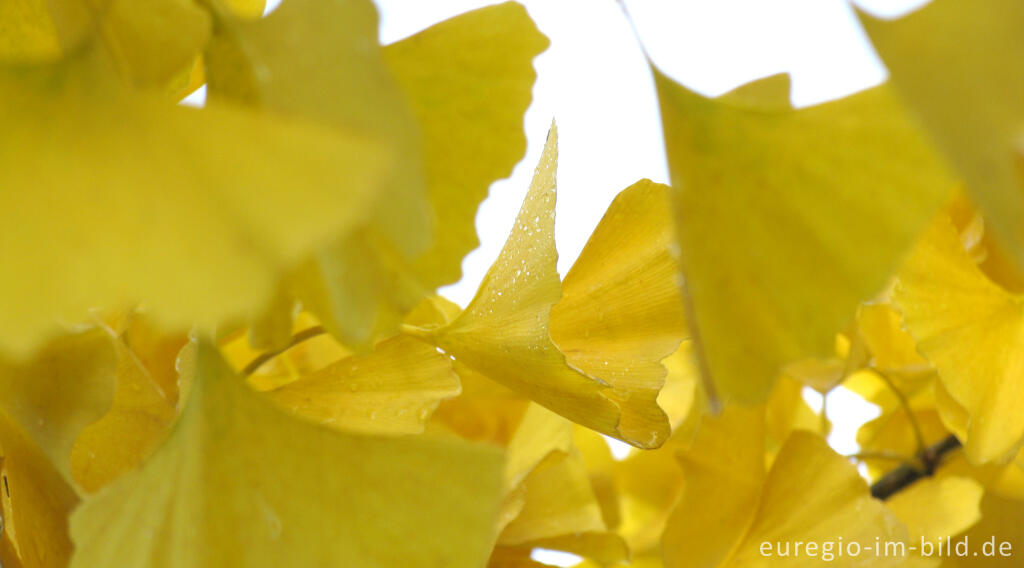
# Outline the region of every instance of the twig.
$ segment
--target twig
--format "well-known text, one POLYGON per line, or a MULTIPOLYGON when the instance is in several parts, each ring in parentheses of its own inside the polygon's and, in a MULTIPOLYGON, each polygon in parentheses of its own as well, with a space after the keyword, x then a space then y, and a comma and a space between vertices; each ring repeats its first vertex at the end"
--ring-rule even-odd
POLYGON ((871 495, 878 499, 885 500, 922 478, 931 476, 947 454, 960 447, 961 443, 955 435, 951 435, 941 441, 926 448, 918 455, 921 462, 920 467, 907 464, 901 466, 887 473, 870 486, 871 495))
POLYGON ((922 455, 926 450, 926 445, 922 431, 908 400, 905 395, 886 374, 877 369, 871 368, 884 381, 897 397, 900 404, 907 416, 908 420, 911 425, 917 446, 917 453, 922 455))
POLYGON ((264 364, 268 361, 297 345, 309 339, 316 337, 325 333, 324 327, 318 325, 308 328, 297 333, 292 337, 288 345, 280 349, 263 353, 258 356, 245 366, 242 371, 243 376, 250 376, 264 364))

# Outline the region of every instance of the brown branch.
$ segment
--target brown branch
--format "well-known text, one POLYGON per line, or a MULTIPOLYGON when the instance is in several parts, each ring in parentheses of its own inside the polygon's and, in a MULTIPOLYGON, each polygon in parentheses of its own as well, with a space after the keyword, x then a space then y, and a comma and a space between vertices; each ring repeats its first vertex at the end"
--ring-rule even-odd
POLYGON ((918 455, 922 467, 907 464, 893 470, 883 476, 870 486, 871 495, 878 499, 884 500, 901 491, 915 482, 923 478, 932 476, 947 454, 962 446, 956 435, 951 435, 937 443, 927 447, 918 455))

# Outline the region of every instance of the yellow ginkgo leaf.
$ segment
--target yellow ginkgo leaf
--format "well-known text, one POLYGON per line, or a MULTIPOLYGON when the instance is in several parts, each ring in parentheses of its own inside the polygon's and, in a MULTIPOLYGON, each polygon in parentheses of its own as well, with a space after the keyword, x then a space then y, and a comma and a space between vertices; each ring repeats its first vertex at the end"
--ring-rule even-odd
POLYGON ((209 38, 211 23, 209 15, 202 6, 187 0, 149 0, 142 2, 127 0, 13 0, 0 6, 0 20, 3 32, 0 42, 0 62, 51 62, 82 49, 85 44, 94 43, 113 61, 121 77, 132 84, 166 90, 180 77, 190 74, 195 60, 209 38))
POLYGON ((674 240, 669 187, 642 179, 623 191, 615 198, 562 283, 563 298, 551 309, 550 335, 571 365, 613 386, 610 394, 647 415, 624 414, 621 429, 641 429, 665 422, 665 414, 656 402, 667 372, 661 361, 674 353, 688 333, 678 286, 678 267, 670 252, 674 240))
POLYGON ((55 60, 61 56, 60 41, 48 8, 49 0, 13 0, 0 3, 0 63, 55 60))
POLYGON ((205 55, 210 101, 226 100, 261 111, 296 117, 360 133, 392 149, 400 167, 389 169, 382 191, 360 228, 320 247, 282 282, 270 311, 256 327, 252 338, 260 348, 280 348, 288 338, 281 331, 290 329, 291 308, 296 298, 320 319, 325 328, 345 343, 369 348, 381 305, 393 300, 407 310, 417 301, 401 284, 394 286, 378 265, 402 262, 403 256, 418 252, 432 240, 429 205, 425 196, 420 138, 413 116, 384 63, 377 37, 377 13, 371 1, 291 0, 263 19, 238 18, 225 9, 217 12, 220 27, 205 55))
MULTIPOLYGON (((255 327, 237 330, 220 339, 217 345, 234 370, 247 377, 247 382, 258 391, 268 391, 281 387, 320 370, 353 354, 351 350, 338 343, 331 335, 327 334, 316 318, 308 312, 301 312, 291 319, 292 332, 286 335, 287 339, 283 348, 264 351, 252 347, 251 338, 257 332, 255 327)), ((280 325, 286 325, 286 321, 280 321, 280 325)))
POLYGON ((981 520, 954 542, 966 538, 970 546, 970 552, 981 554, 960 557, 952 555, 943 559, 943 568, 1011 568, 1019 565, 1018 543, 1024 542, 1024 509, 1020 500, 1010 499, 986 492, 981 501, 980 510, 981 520), (992 543, 987 556, 981 548, 987 543, 992 543), (1004 543, 1009 543, 1008 550, 1004 543))
POLYGON ((872 478, 875 479, 900 465, 899 460, 880 457, 912 459, 923 449, 916 435, 916 429, 920 430, 925 446, 940 441, 950 434, 929 400, 921 402, 911 399, 912 418, 901 406, 882 408, 882 415, 865 423, 857 430, 857 444, 866 457, 864 461, 872 478))
POLYGON ((883 21, 861 14, 861 22, 890 73, 891 81, 952 164, 966 180, 968 193, 984 210, 993 228, 1019 266, 1024 265, 1024 197, 1019 172, 1020 137, 1024 126, 1024 102, 1019 94, 1024 91, 1024 72, 1017 63, 1024 58, 1024 45, 1018 40, 1024 32, 1024 5, 1014 0, 980 0, 964 3, 953 0, 935 0, 924 7, 896 21, 883 21))
MULTIPOLYGON (((474 216, 492 181, 509 175, 526 148, 521 119, 528 105, 535 76, 532 59, 548 45, 521 5, 510 2, 465 13, 384 48, 383 54, 421 129, 427 195, 431 203, 435 233, 427 250, 407 259, 370 231, 324 250, 296 276, 296 293, 341 337, 357 345, 372 335, 386 335, 418 301, 441 286, 459 280, 463 256, 478 245, 474 216)), ((418 244, 426 244, 428 238, 412 238, 418 244)), ((384 206, 394 207, 393 199, 384 206)))
POLYGON ((266 0, 221 0, 232 12, 240 16, 254 19, 263 16, 266 6, 266 0))
POLYGON ((458 395, 461 390, 458 378, 452 370, 451 361, 432 345, 408 335, 398 335, 377 345, 372 353, 344 358, 322 369, 267 393, 272 400, 295 413, 332 427, 354 432, 389 434, 422 433, 426 421, 442 399, 458 395))
POLYGON ((561 287, 555 265, 557 256, 554 244, 555 173, 557 158, 557 130, 552 126, 542 157, 513 229, 498 258, 485 276, 472 302, 448 325, 440 328, 411 330, 428 338, 461 363, 575 422, 640 447, 657 447, 668 437, 669 427, 665 414, 657 409, 655 400, 642 401, 616 395, 612 385, 573 368, 549 336, 550 307, 561 298, 561 287))
POLYGON ((785 443, 762 483, 754 485, 755 477, 740 478, 731 468, 724 468, 726 448, 717 450, 718 456, 704 456, 715 463, 722 473, 715 478, 691 477, 692 466, 687 468, 688 485, 663 539, 667 566, 737 567, 802 566, 820 566, 824 561, 851 566, 902 566, 909 560, 899 555, 871 554, 876 542, 900 543, 909 547, 907 530, 883 504, 870 496, 867 485, 858 475, 854 466, 833 452, 819 435, 797 430, 785 443), (723 510, 715 508, 718 501, 738 506, 723 510), (857 556, 852 558, 848 553, 851 543, 857 543, 857 556), (691 534, 680 532, 686 526, 696 531, 701 525, 707 528, 691 534), (803 546, 813 542, 814 548, 793 549, 798 541, 803 546), (716 515, 723 522, 711 524, 708 515, 716 515), (744 496, 742 500, 730 496, 730 489, 744 496), (713 497, 700 497, 703 492, 714 493, 713 497), (731 531, 721 531, 728 521, 731 531))
POLYGON ((0 185, 11 189, 0 194, 0 213, 5 230, 0 238, 0 264, 20 277, 5 280, 0 346, 20 355, 55 330, 55 320, 78 321, 93 307, 123 305, 143 299, 156 319, 164 324, 212 326, 229 316, 247 315, 267 300, 283 268, 315 245, 343 232, 362 219, 389 154, 368 140, 333 129, 211 105, 201 110, 183 108, 121 88, 99 52, 87 49, 58 64, 30 69, 0 70, 0 95, 6 102, 0 114, 4 127, 0 141, 0 185))
POLYGON ((930 375, 932 371, 930 364, 918 353, 915 341, 903 326, 902 314, 889 304, 863 304, 856 313, 858 332, 872 358, 872 367, 889 375, 898 374, 905 380, 918 376, 930 375))
POLYGON ((30 361, 23 363, 0 362, 0 407, 23 428, 67 480, 71 480, 71 452, 81 431, 107 413, 114 399, 118 362, 116 341, 108 330, 94 327, 87 330, 62 335, 47 343, 30 361))
POLYGON ((831 423, 821 414, 813 410, 803 398, 804 385, 788 377, 779 377, 765 405, 765 417, 768 451, 773 454, 777 452, 792 433, 798 429, 816 433, 822 436, 827 436, 831 423))
MULTIPOLYGON (((173 397, 168 396, 155 378, 174 369, 174 360, 161 357, 148 360, 146 351, 134 352, 127 338, 135 336, 127 334, 117 340, 116 388, 110 410, 97 421, 85 427, 77 437, 70 456, 71 469, 75 482, 85 491, 94 492, 120 475, 139 466, 166 434, 177 414, 176 407, 177 389, 170 393, 173 397), (157 363, 147 368, 147 363, 157 363)), ((140 347, 146 346, 140 341, 140 347)))
POLYGON ((628 550, 623 538, 608 530, 584 463, 578 451, 560 452, 536 466, 524 481, 525 497, 524 506, 515 519, 504 528, 497 541, 498 546, 538 547, 572 552, 598 561, 606 565, 619 563, 628 558, 628 550))
POLYGON ((690 431, 677 430, 662 447, 655 450, 631 451, 621 460, 612 459, 607 442, 593 431, 579 427, 575 433, 575 443, 582 453, 604 513, 606 524, 625 539, 633 556, 656 552, 668 517, 679 497, 684 484, 676 453, 690 446, 690 431), (613 503, 607 503, 608 497, 597 492, 605 482, 611 486, 613 503))
POLYGON ((707 99, 681 86, 654 69, 674 190, 676 217, 690 322, 706 378, 726 400, 764 401, 781 364, 804 357, 825 355, 831 350, 835 334, 851 322, 856 305, 880 291, 915 236, 947 199, 953 183, 887 89, 881 86, 838 100, 795 110, 788 104, 788 79, 781 75, 757 81, 719 99, 707 99))
POLYGON ((662 360, 667 372, 664 385, 657 397, 657 402, 667 415, 674 434, 691 422, 695 421, 705 402, 699 387, 700 378, 693 352, 693 344, 691 340, 683 340, 675 352, 662 360))
POLYGON ((935 368, 946 390, 966 411, 969 417, 965 450, 969 459, 977 464, 1008 459, 1014 455, 1024 436, 1024 416, 1017 406, 1024 396, 1024 315, 1021 298, 1007 292, 989 280, 968 256, 948 218, 944 216, 936 220, 925 233, 899 273, 893 299, 904 315, 906 326, 917 341, 918 349, 935 368))
POLYGON ((224 10, 217 11, 218 30, 205 53, 209 101, 228 101, 264 111, 302 118, 375 139, 393 149, 399 167, 388 170, 387 198, 379 201, 369 222, 382 231, 403 254, 411 254, 426 246, 430 233, 429 207, 424 193, 420 144, 416 124, 402 94, 385 65, 377 39, 378 17, 372 1, 288 0, 265 19, 241 19, 224 10))
POLYGON ((907 530, 883 504, 870 496, 867 486, 852 464, 829 448, 824 439, 811 433, 796 431, 786 442, 765 479, 756 513, 742 541, 736 545, 726 566, 775 566, 779 564, 778 554, 766 554, 761 544, 768 541, 774 547, 795 546, 796 541, 820 543, 817 557, 810 557, 808 548, 802 555, 793 553, 792 566, 820 566, 825 543, 831 543, 835 554, 838 541, 849 548, 851 542, 859 543, 863 556, 854 559, 859 565, 875 567, 890 566, 903 566, 908 559, 898 555, 871 555, 865 549, 881 542, 910 544, 907 530))
POLYGON ((750 524, 765 474, 765 429, 763 408, 727 407, 721 415, 704 417, 691 447, 678 455, 684 470, 682 494, 666 524, 662 539, 662 547, 666 566, 690 566, 711 568, 723 562, 750 524))
POLYGON ((421 128, 429 196, 433 205, 434 225, 439 229, 432 247, 415 261, 413 271, 424 286, 433 289, 440 285, 453 283, 461 278, 461 259, 479 244, 474 223, 478 206, 493 181, 508 176, 525 151, 526 141, 523 129, 523 115, 531 100, 531 92, 536 75, 531 62, 550 43, 537 29, 521 4, 506 2, 465 13, 384 48, 385 60, 405 95, 421 128))
POLYGON ((970 478, 951 476, 946 476, 939 478, 929 478, 918 481, 887 499, 886 504, 906 526, 912 539, 936 540, 964 532, 980 520, 979 505, 984 492, 982 486, 970 478))
POLYGON ((123 476, 84 503, 71 518, 71 533, 76 549, 70 566, 169 567, 196 568, 240 565, 255 567, 298 566, 429 566, 475 567, 485 563, 493 536, 493 521, 500 496, 501 457, 494 449, 448 440, 351 436, 291 417, 249 389, 210 346, 200 343, 194 360, 195 377, 185 409, 167 441, 139 470, 123 476))
POLYGON ((13 568, 64 568, 71 554, 72 545, 68 534, 67 517, 78 502, 76 493, 58 470, 54 468, 48 456, 30 439, 28 434, 0 411, 0 513, 3 524, 3 533, 0 542, 0 565, 13 568))
POLYGON ((488 393, 470 392, 451 400, 445 401, 432 419, 434 425, 444 425, 451 432, 465 439, 495 444, 504 448, 506 457, 503 480, 503 500, 496 524, 499 531, 520 514, 526 502, 524 481, 537 467, 555 454, 565 454, 571 450, 573 442, 572 423, 547 409, 518 397, 493 396, 488 393))
MULTIPOLYGON (((190 73, 196 58, 209 40, 211 29, 211 17, 201 4, 188 0, 102 0, 96 3, 79 0, 54 0, 51 4, 68 4, 76 6, 91 5, 87 15, 92 21, 96 36, 112 59, 121 75, 133 83, 145 87, 165 88, 176 75, 190 73)), ((65 45, 70 44, 69 38, 63 37, 65 45)), ((66 20, 61 26, 68 28, 66 20)))
POLYGON ((554 452, 567 454, 572 450, 573 436, 572 423, 552 412, 536 404, 530 403, 507 446, 506 455, 505 483, 506 492, 510 492, 520 485, 533 470, 554 452))
MULTIPOLYGON (((530 62, 547 44, 522 7, 512 3, 484 8, 444 22, 386 48, 382 54, 399 87, 391 85, 374 50, 366 54, 362 44, 376 40, 376 27, 371 2, 339 3, 303 0, 282 17, 275 12, 266 22, 249 24, 247 43, 256 42, 257 58, 272 67, 283 66, 288 70, 259 89, 268 95, 257 102, 267 107, 322 116, 375 132, 399 146, 403 167, 373 217, 371 226, 321 249, 290 278, 284 295, 300 298, 305 308, 315 312, 328 330, 347 344, 367 350, 375 339, 390 335, 408 311, 441 285, 458 281, 462 257, 478 244, 474 223, 476 210, 492 181, 509 174, 526 147, 521 125, 535 75, 530 62), (307 38, 313 51, 334 54, 312 59, 309 68, 296 67, 291 57, 280 51, 281 36, 307 38), (338 45, 336 26, 328 22, 341 18, 360 40, 351 45, 338 45), (345 73, 338 69, 338 59, 351 63, 354 56, 361 69, 345 73), (307 30, 313 11, 325 30, 307 30), (351 82, 352 74, 374 78, 351 82)), ((248 97, 247 77, 238 78, 230 58, 221 66, 233 96, 248 97)), ((216 90, 217 81, 211 78, 211 89, 216 90)))

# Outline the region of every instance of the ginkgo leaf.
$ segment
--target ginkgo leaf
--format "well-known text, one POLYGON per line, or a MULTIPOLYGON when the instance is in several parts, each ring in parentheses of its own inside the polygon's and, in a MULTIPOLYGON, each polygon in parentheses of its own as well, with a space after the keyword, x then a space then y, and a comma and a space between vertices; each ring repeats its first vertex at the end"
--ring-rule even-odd
POLYGON ((965 533, 961 538, 966 538, 971 547, 970 552, 978 552, 984 543, 994 542, 991 555, 987 557, 983 554, 960 556, 951 555, 944 559, 943 568, 972 568, 1011 567, 1019 565, 1017 543, 1024 541, 1024 508, 1019 500, 1004 498, 986 491, 980 506, 981 520, 965 533), (1004 547, 1000 550, 1004 543, 1010 543, 1008 550, 1004 547))
POLYGON ((255 328, 240 329, 219 340, 218 345, 222 353, 235 371, 247 376, 247 382, 257 391, 270 391, 317 372, 338 361, 353 355, 352 351, 339 343, 319 325, 319 320, 307 312, 300 312, 294 318, 284 348, 265 351, 253 348, 250 341, 255 328))
POLYGON ((560 453, 538 465, 524 481, 525 501, 522 511, 504 528, 497 541, 498 546, 536 547, 568 551, 594 559, 606 565, 619 563, 628 558, 628 550, 622 538, 607 528, 582 459, 576 450, 560 453))
POLYGON ((694 421, 702 409, 705 401, 699 388, 700 378, 693 352, 693 344, 691 340, 684 340, 673 354, 662 360, 667 372, 664 385, 658 395, 657 403, 664 411, 668 418, 674 434, 685 428, 686 423, 694 421))
POLYGON ((520 485, 535 468, 553 453, 558 452, 566 455, 571 451, 573 440, 573 430, 571 422, 536 404, 530 403, 526 410, 507 446, 506 455, 505 484, 506 492, 510 492, 520 485))
POLYGON ((861 13, 861 22, 890 73, 891 81, 951 163, 965 179, 968 193, 984 210, 993 228, 1019 266, 1024 265, 1024 195, 1019 174, 1020 137, 1024 123, 1024 104, 1019 96, 1024 90, 1024 72, 1017 63, 1024 58, 1024 47, 1019 40, 1024 31, 1024 5, 1014 0, 981 0, 965 3, 949 0, 934 0, 924 7, 896 21, 881 21, 861 13))
POLYGON ((98 52, 88 49, 57 65, 0 72, 0 96, 5 99, 0 157, 0 184, 11 189, 0 196, 0 209, 5 230, 0 238, 0 263, 20 278, 5 280, 0 345, 7 350, 22 354, 54 330, 56 320, 75 321, 85 317, 89 308, 145 301, 158 321, 166 324, 212 326, 227 317, 248 314, 268 299, 281 270, 312 247, 360 222, 389 154, 370 141, 333 129, 211 105, 201 110, 182 108, 121 88, 98 52))
POLYGON ((54 23, 50 16, 47 0, 13 0, 0 3, 0 63, 56 60, 61 54, 62 50, 54 23))
POLYGON ((611 385, 613 394, 650 413, 641 417, 624 415, 620 427, 624 429, 648 427, 665 421, 665 414, 656 402, 667 372, 661 361, 674 353, 688 333, 678 286, 678 267, 670 252, 674 240, 669 187, 642 179, 623 191, 615 198, 562 283, 563 298, 551 309, 550 335, 572 366, 611 385), (625 422, 632 419, 638 420, 635 426, 625 422))
POLYGON ((393 149, 399 167, 388 170, 387 199, 379 200, 369 221, 406 255, 426 245, 430 235, 429 210, 423 187, 421 153, 416 125, 401 93, 385 66, 377 39, 377 13, 370 0, 289 0, 264 19, 240 19, 222 10, 217 13, 218 30, 205 53, 209 101, 227 101, 270 112, 307 119, 372 138, 393 149))
POLYGON ((266 8, 266 0, 219 0, 235 14, 243 17, 252 18, 258 18, 263 16, 266 8))
POLYGON ((890 304, 863 304, 856 313, 858 332, 872 358, 872 366, 880 371, 890 374, 898 373, 905 378, 930 374, 932 370, 930 365, 919 353, 914 339, 903 326, 902 315, 890 304))
POLYGON ((684 470, 683 489, 675 508, 668 519, 662 538, 662 548, 666 566, 688 566, 709 568, 721 565, 749 526, 765 475, 765 431, 763 407, 752 408, 728 407, 720 415, 704 417, 691 447, 678 455, 684 470))
POLYGON ((702 370, 724 398, 753 403, 765 399, 781 364, 803 357, 825 355, 832 347, 834 335, 849 323, 856 305, 880 291, 913 239, 948 197, 953 183, 887 89, 881 86, 838 100, 794 110, 787 99, 788 81, 783 75, 757 81, 719 99, 707 99, 681 86, 654 69, 673 184, 681 261, 690 308, 688 317, 703 365, 702 370))
POLYGON ((62 335, 45 344, 30 361, 19 363, 5 361, 0 363, 0 406, 10 418, 17 422, 68 481, 72 480, 70 460, 73 446, 81 431, 107 413, 115 397, 115 379, 118 367, 116 342, 109 331, 96 327, 62 335))
POLYGON ((501 457, 492 449, 451 440, 369 437, 344 434, 293 418, 252 392, 210 346, 200 343, 193 366, 196 374, 186 407, 167 441, 140 469, 122 477, 85 502, 71 517, 71 533, 76 549, 70 566, 172 567, 267 566, 480 566, 487 558, 500 491, 501 457))
POLYGON ((885 503, 906 526, 912 538, 932 541, 962 533, 978 522, 981 517, 979 505, 983 495, 983 488, 975 481, 966 477, 947 476, 940 478, 932 478, 920 480, 889 498, 885 503))
MULTIPOLYGON (((184 72, 189 73, 195 59, 209 40, 212 22, 209 14, 201 5, 189 0, 149 0, 142 2, 131 0, 102 0, 87 14, 94 22, 96 35, 122 75, 137 85, 164 88, 172 78, 184 72)), ((90 2, 57 0, 57 3, 85 5, 90 2)), ((64 38, 65 45, 71 42, 64 38)))
POLYGON ((4 567, 21 568, 64 568, 71 554, 72 546, 68 533, 67 517, 78 502, 76 493, 42 450, 30 439, 29 435, 0 411, 0 513, 3 524, 3 533, 0 542, 0 562, 4 567))
POLYGON ((779 377, 765 405, 765 427, 769 452, 775 454, 794 431, 803 430, 827 436, 830 425, 828 420, 809 406, 803 397, 803 384, 786 377, 779 377))
MULTIPOLYGON (((404 176, 395 180, 388 198, 381 201, 372 226, 323 248, 290 277, 285 294, 300 299, 306 308, 316 313, 327 329, 346 343, 366 350, 375 338, 389 336, 407 312, 439 286, 459 280, 461 259, 478 244, 474 223, 476 210, 492 181, 508 175, 525 150, 522 121, 535 75, 530 62, 547 44, 522 7, 512 3, 489 7, 458 16, 388 47, 382 52, 399 88, 379 76, 374 84, 352 82, 336 68, 338 58, 350 60, 354 54, 362 66, 373 65, 371 77, 377 77, 383 64, 363 51, 365 39, 350 46, 335 46, 333 26, 328 33, 306 30, 310 12, 317 12, 324 25, 354 10, 358 16, 343 17, 348 27, 358 26, 357 36, 377 37, 371 3, 348 3, 343 10, 337 2, 305 1, 281 18, 250 25, 253 41, 263 41, 258 59, 289 68, 278 80, 261 88, 268 94, 265 106, 353 122, 400 143, 404 176), (320 63, 296 71, 290 58, 274 56, 283 40, 270 42, 289 29, 301 29, 315 52, 343 53, 311 59, 320 63), (388 117, 365 112, 372 104, 388 117), (434 232, 428 230, 428 215, 432 215, 434 232), (409 221, 412 215, 424 215, 424 219, 409 221), (334 78, 328 85, 321 76, 334 78), (358 87, 357 97, 348 93, 358 87), (414 116, 418 130, 411 128, 414 116)), ((228 94, 246 96, 243 81, 227 76, 235 84, 228 94)), ((233 72, 237 65, 223 65, 223 74, 233 72)))
MULTIPOLYGON (((147 353, 141 350, 138 355, 124 338, 115 342, 117 351, 116 386, 110 410, 98 420, 85 427, 76 439, 70 455, 71 472, 77 485, 87 492, 94 492, 125 472, 135 469, 165 436, 177 414, 177 389, 167 394, 155 377, 174 370, 174 360, 157 357, 155 361, 146 357, 147 353), (146 363, 158 363, 150 368, 146 363)), ((171 344, 178 343, 171 338, 171 344)))
MULTIPOLYGON (((765 479, 756 513, 742 541, 736 546, 725 566, 777 566, 780 560, 765 555, 760 543, 769 542, 777 546, 798 541, 819 543, 836 542, 841 538, 843 543, 858 542, 864 549, 877 542, 901 542, 908 545, 909 537, 907 530, 883 504, 870 496, 867 485, 849 462, 834 452, 821 437, 810 433, 797 431, 786 442, 765 479)), ((897 555, 869 555, 865 550, 864 557, 855 560, 865 566, 903 566, 907 559, 897 555)), ((795 555, 792 561, 795 566, 816 566, 822 559, 809 557, 806 550, 803 556, 795 555)))
POLYGON ((431 248, 416 259, 413 270, 424 286, 431 288, 456 282, 461 276, 461 259, 479 244, 474 223, 478 206, 493 181, 509 176, 527 148, 522 117, 531 101, 531 92, 536 75, 531 61, 548 46, 548 39, 539 31, 521 4, 506 2, 465 13, 384 48, 383 53, 388 66, 406 96, 423 134, 427 184, 434 215, 434 226, 441 228, 431 248))
POLYGON ((548 568, 550 564, 538 562, 531 559, 532 549, 522 548, 496 547, 487 563, 487 568, 548 568))
POLYGON ((447 326, 416 331, 443 349, 461 363, 575 422, 641 447, 657 447, 668 437, 669 429, 664 413, 648 408, 656 405, 655 400, 643 401, 617 396, 608 383, 574 369, 549 337, 549 318, 551 307, 561 298, 561 286, 555 266, 557 255, 554 244, 555 173, 557 158, 557 130, 552 126, 540 163, 511 233, 496 261, 485 276, 472 302, 447 326))
POLYGON ((431 240, 429 209, 424 190, 422 155, 417 127, 410 111, 384 63, 377 39, 377 13, 371 1, 291 0, 263 20, 237 18, 223 9, 217 14, 221 27, 205 54, 210 101, 226 100, 266 112, 301 117, 347 131, 359 132, 393 150, 399 167, 389 170, 381 193, 358 232, 347 234, 319 248, 282 282, 271 310, 255 328, 263 332, 252 336, 260 348, 281 348, 286 336, 267 332, 288 321, 295 298, 318 317, 326 328, 345 343, 366 346, 377 322, 381 297, 411 304, 402 286, 393 286, 379 268, 381 253, 387 252, 399 257, 417 252, 431 240), (297 52, 305 54, 299 59, 292 55, 297 52))
POLYGON ((918 349, 936 369, 945 389, 969 414, 966 440, 962 440, 969 460, 977 464, 1008 459, 1014 455, 1024 437, 1024 415, 1019 410, 1019 402, 1024 396, 1024 344, 1021 339, 1024 332, 1024 314, 1020 297, 1009 293, 987 279, 963 249, 957 233, 945 216, 934 221, 899 273, 893 299, 904 314, 906 326, 917 341, 918 349))
POLYGON ((898 405, 888 408, 883 408, 880 416, 865 423, 857 430, 857 444, 867 457, 864 461, 872 478, 876 479, 901 463, 892 459, 872 458, 873 454, 886 455, 892 457, 900 456, 911 461, 922 449, 915 430, 920 430, 925 445, 936 442, 946 437, 949 433, 939 415, 930 404, 930 399, 920 402, 913 398, 910 406, 914 416, 909 416, 904 408, 898 405))
MULTIPOLYGON (((664 541, 666 566, 819 566, 824 559, 824 546, 831 546, 832 559, 863 566, 902 566, 908 559, 898 555, 871 554, 866 548, 878 542, 902 542, 906 547, 909 539, 906 527, 881 503, 870 496, 867 486, 850 463, 833 452, 820 436, 798 430, 789 437, 761 484, 753 485, 754 477, 740 478, 726 467, 716 479, 700 477, 700 485, 688 486, 670 523, 664 541), (737 505, 728 517, 731 530, 712 535, 712 526, 684 537, 680 529, 687 526, 696 531, 701 522, 708 526, 708 516, 722 514, 714 504, 719 501, 737 505), (839 542, 846 546, 853 542, 859 543, 859 556, 842 558, 836 549, 839 542), (803 549, 798 554, 794 548, 796 542, 815 543, 817 550, 803 549), (731 489, 742 492, 744 499, 727 498, 731 489), (701 491, 714 493, 715 498, 701 497, 701 491), (698 540, 697 534, 709 540, 698 540)), ((727 463, 722 450, 705 458, 720 469, 727 463)), ((715 523, 714 528, 719 530, 724 524, 715 523)))
POLYGON ((676 430, 663 446, 655 450, 631 451, 621 460, 613 459, 606 440, 591 430, 577 426, 574 438, 575 445, 583 455, 604 514, 605 523, 624 538, 633 556, 659 551, 658 545, 668 517, 678 499, 684 484, 676 454, 689 446, 691 439, 689 430, 676 430), (609 485, 613 502, 607 503, 609 497, 598 492, 604 484, 609 485))
POLYGON ((447 357, 437 352, 434 346, 410 336, 398 335, 377 345, 373 353, 344 358, 322 369, 267 393, 272 400, 297 414, 346 431, 382 434, 403 434, 422 433, 425 422, 442 399, 457 396, 462 389, 447 357))
POLYGON ((503 479, 503 501, 495 524, 499 532, 521 513, 526 501, 525 480, 538 466, 556 454, 566 454, 571 450, 573 442, 572 423, 541 406, 518 397, 496 397, 484 392, 473 392, 471 380, 469 392, 444 403, 432 419, 435 424, 444 424, 454 433, 465 439, 489 443, 504 447, 506 458, 503 479))

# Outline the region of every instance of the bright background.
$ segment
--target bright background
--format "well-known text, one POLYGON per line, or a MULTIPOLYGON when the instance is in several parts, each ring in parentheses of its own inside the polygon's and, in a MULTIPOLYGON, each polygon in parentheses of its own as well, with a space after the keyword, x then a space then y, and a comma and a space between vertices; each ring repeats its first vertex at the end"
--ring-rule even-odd
MULTIPOLYGON (((476 217, 481 246, 463 262, 464 278, 441 292, 462 305, 468 304, 488 267, 497 257, 525 195, 553 117, 559 126, 558 202, 555 210, 559 273, 565 275, 616 193, 642 178, 668 183, 656 96, 644 53, 617 0, 519 0, 552 44, 535 62, 538 77, 525 121, 528 151, 510 178, 496 182, 476 217)), ((625 0, 642 43, 663 72, 693 90, 709 96, 720 95, 754 79, 785 72, 791 74, 793 105, 808 106, 855 92, 885 81, 886 72, 857 22, 852 3, 841 0, 625 0)), ((452 16, 496 2, 479 0, 375 0, 381 12, 381 38, 384 43, 396 41, 452 16)), ((855 433, 860 424, 877 415, 877 409, 841 388, 829 395, 828 408, 835 428, 828 442, 841 454, 856 452, 855 433)), ((896 17, 923 5, 927 0, 856 0, 855 5, 878 16, 896 17)), ((537 561, 569 566, 579 560, 572 555, 535 550, 537 561)), ((812 391, 804 393, 811 405, 820 408, 822 398, 812 391)), ((623 457, 629 447, 611 440, 613 451, 623 457)), ((269 0, 268 13, 281 1, 269 0)))

